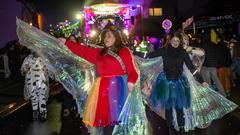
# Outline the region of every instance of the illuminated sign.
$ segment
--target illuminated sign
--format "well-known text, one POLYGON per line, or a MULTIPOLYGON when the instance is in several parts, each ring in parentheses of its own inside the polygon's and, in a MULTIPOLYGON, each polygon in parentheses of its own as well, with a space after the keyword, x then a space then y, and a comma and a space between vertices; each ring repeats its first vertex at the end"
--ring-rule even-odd
POLYGON ((165 19, 162 23, 162 27, 166 30, 167 30, 171 29, 172 25, 172 23, 169 19, 165 19))

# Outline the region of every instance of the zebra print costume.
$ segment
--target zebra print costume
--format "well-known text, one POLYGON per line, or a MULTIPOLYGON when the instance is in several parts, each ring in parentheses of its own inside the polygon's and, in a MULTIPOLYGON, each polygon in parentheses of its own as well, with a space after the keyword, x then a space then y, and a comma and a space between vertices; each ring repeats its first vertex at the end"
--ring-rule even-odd
POLYGON ((21 68, 21 71, 23 74, 26 73, 25 77, 25 81, 24 96, 26 100, 30 99, 32 104, 32 107, 33 111, 38 111, 39 109, 40 114, 43 113, 45 113, 46 115, 47 109, 46 102, 48 98, 48 92, 49 94, 48 85, 48 79, 47 68, 43 61, 40 57, 35 56, 34 54, 31 54, 25 58, 21 68))

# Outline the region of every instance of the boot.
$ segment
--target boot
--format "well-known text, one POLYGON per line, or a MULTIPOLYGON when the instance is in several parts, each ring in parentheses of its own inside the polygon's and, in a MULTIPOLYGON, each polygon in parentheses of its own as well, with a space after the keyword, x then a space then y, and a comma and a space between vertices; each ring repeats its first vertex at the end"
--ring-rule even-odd
POLYGON ((174 128, 175 127, 172 126, 168 127, 168 135, 174 135, 174 128))
POLYGON ((39 120, 42 122, 46 121, 47 116, 47 112, 45 111, 41 112, 40 111, 39 120))
POLYGON ((33 110, 33 114, 32 118, 33 116, 33 121, 34 121, 38 120, 39 114, 38 110, 33 110))
POLYGON ((182 125, 179 129, 179 131, 181 134, 185 133, 185 130, 183 126, 182 125))

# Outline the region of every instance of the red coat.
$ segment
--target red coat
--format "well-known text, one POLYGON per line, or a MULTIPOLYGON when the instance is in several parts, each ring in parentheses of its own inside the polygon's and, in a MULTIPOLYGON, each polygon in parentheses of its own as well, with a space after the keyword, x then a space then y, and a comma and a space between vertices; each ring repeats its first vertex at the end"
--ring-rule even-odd
MULTIPOLYGON (((67 40, 65 44, 72 52, 86 60, 96 65, 97 74, 100 76, 120 76, 124 75, 124 72, 121 65, 117 59, 112 56, 108 54, 101 56, 100 55, 101 48, 96 48, 88 47, 84 45, 81 43, 77 43, 67 40)), ((138 77, 138 74, 134 65, 133 58, 131 53, 128 48, 124 47, 118 54, 121 58, 124 64, 125 64, 126 70, 128 76, 127 81, 133 83, 135 83, 138 77)))

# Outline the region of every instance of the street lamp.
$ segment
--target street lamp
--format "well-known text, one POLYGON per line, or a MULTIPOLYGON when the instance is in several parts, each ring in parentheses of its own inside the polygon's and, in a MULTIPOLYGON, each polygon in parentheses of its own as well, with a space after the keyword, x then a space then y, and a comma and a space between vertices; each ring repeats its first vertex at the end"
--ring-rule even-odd
POLYGON ((76 14, 76 19, 80 20, 81 18, 82 20, 82 15, 80 14, 76 14))

